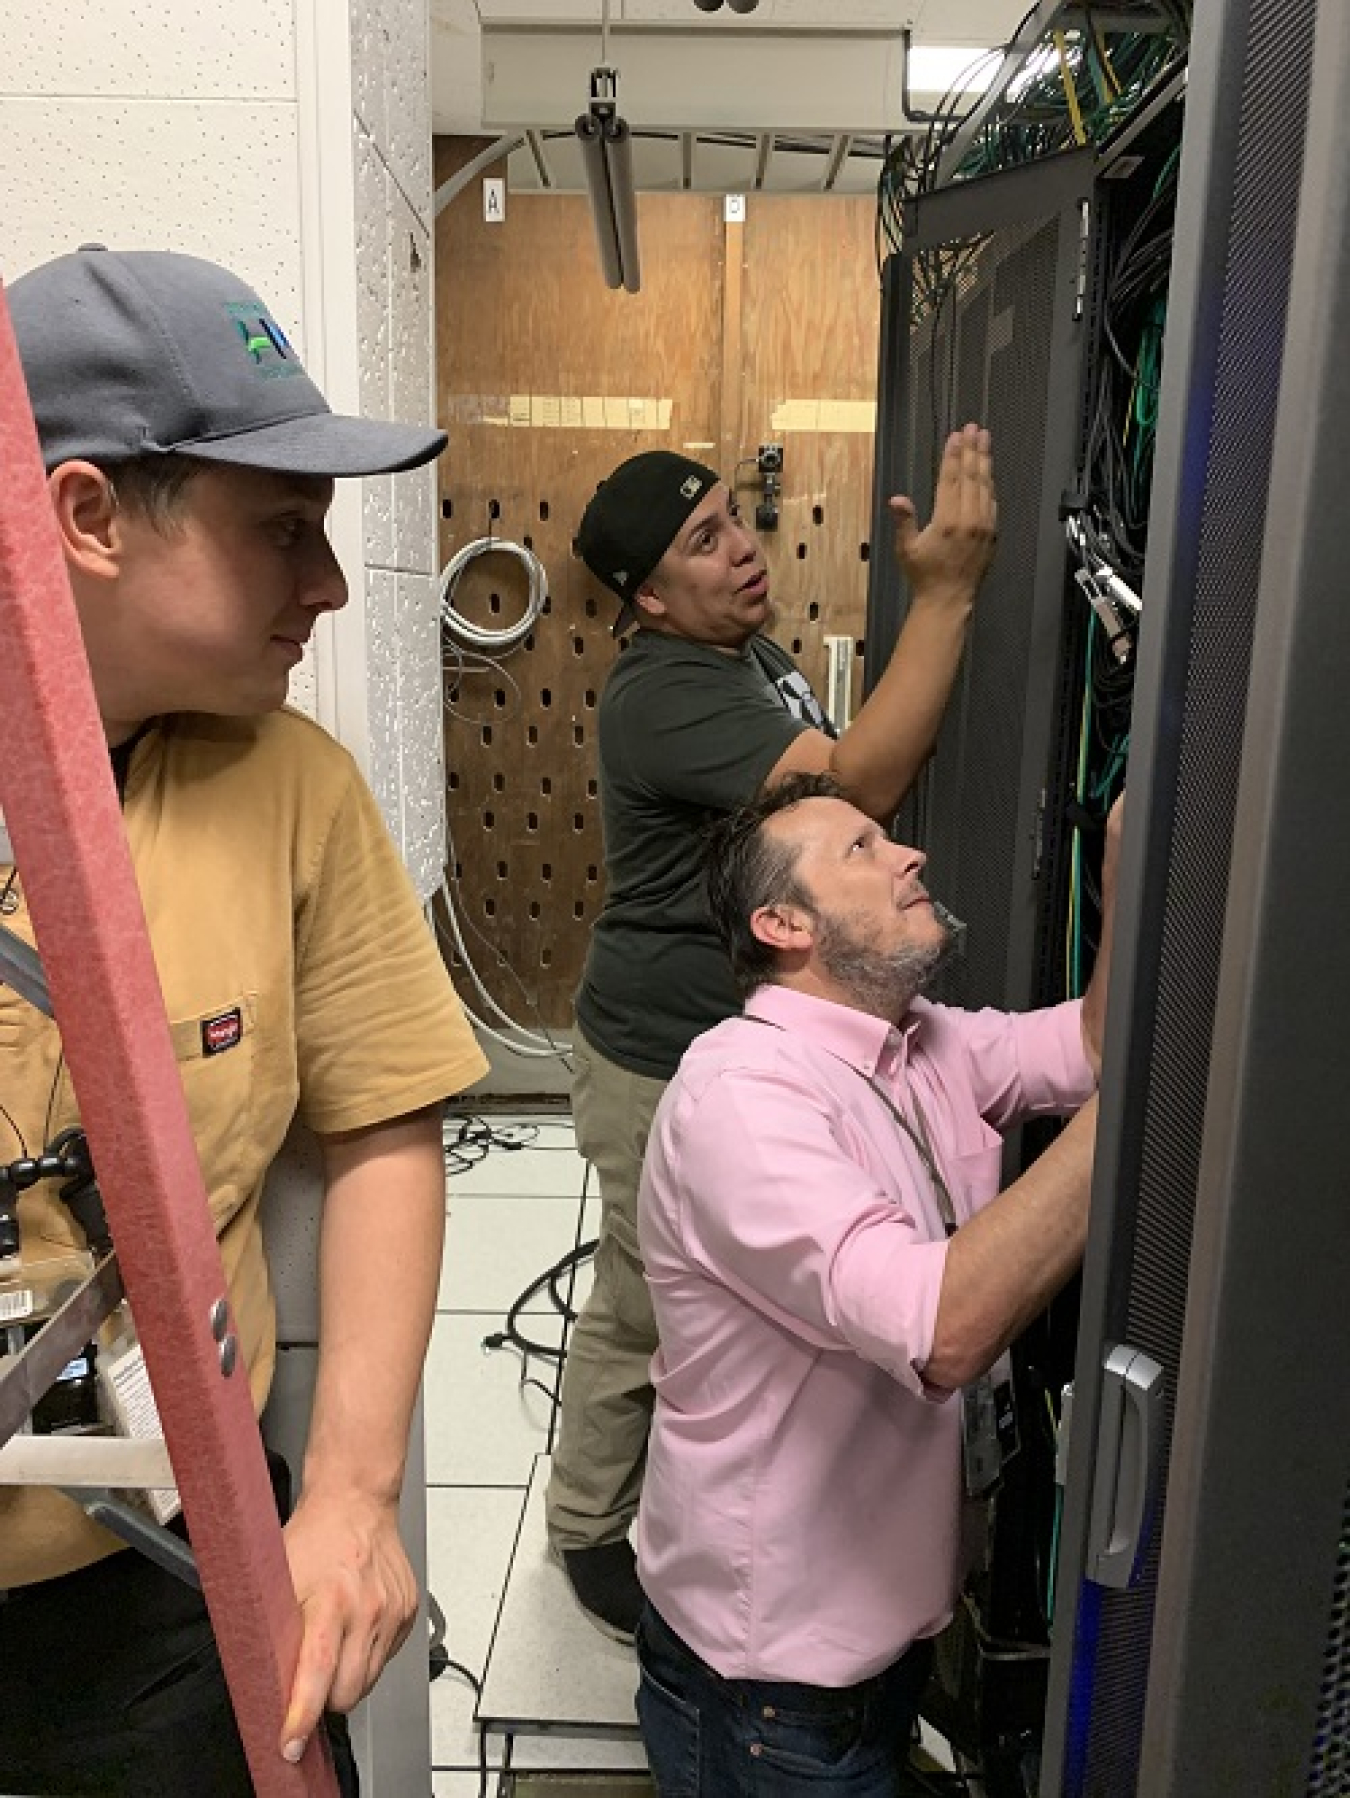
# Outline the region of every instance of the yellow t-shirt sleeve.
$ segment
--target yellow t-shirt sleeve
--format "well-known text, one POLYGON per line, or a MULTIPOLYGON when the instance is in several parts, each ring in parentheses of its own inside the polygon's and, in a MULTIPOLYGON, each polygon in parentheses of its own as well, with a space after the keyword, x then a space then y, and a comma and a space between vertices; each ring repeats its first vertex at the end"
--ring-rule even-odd
POLYGON ((487 1063, 467 1022, 415 893, 369 791, 355 769, 318 848, 316 866, 305 873, 296 925, 296 1032, 302 1120, 319 1133, 358 1129, 381 1123, 464 1090, 487 1072, 487 1063))

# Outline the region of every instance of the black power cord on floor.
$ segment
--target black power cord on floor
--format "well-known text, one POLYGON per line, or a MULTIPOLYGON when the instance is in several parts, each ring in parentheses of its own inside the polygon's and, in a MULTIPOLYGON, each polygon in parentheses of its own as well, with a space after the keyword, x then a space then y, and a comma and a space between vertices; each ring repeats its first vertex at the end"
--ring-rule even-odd
MULTIPOLYGON (((467 1113, 446 1115, 443 1139, 447 1173, 462 1173, 483 1161, 491 1151, 516 1152, 527 1148, 539 1153, 575 1153, 572 1144, 551 1144, 540 1142, 540 1134, 554 1120, 545 1119, 538 1123, 518 1123, 494 1124, 481 1115, 467 1113)), ((557 1127, 564 1127, 560 1119, 557 1127)))
POLYGON ((553 1364, 560 1370, 565 1358, 565 1347, 540 1342, 526 1335, 520 1326, 519 1319, 533 1297, 547 1287, 552 1304, 568 1327, 575 1322, 577 1314, 559 1290, 559 1282, 592 1257, 598 1246, 598 1239, 591 1239, 576 1246, 533 1280, 512 1303, 502 1329, 485 1337, 481 1346, 489 1352, 511 1347, 522 1356, 520 1386, 531 1386, 543 1394, 556 1408, 557 1394, 529 1372, 531 1359, 537 1357, 553 1364))
POLYGON ((598 1246, 598 1239, 591 1239, 577 1245, 533 1280, 511 1304, 502 1330, 483 1339, 483 1348, 493 1350, 509 1346, 524 1354, 561 1363, 565 1353, 564 1348, 539 1342, 527 1337, 520 1328, 519 1319, 531 1300, 547 1286, 554 1307, 567 1325, 575 1322, 577 1314, 560 1292, 558 1283, 593 1256, 598 1246))
MULTIPOLYGON (((566 1332, 578 1316, 562 1289, 563 1280, 572 1281, 577 1270, 595 1255, 599 1239, 591 1239, 575 1245, 528 1284, 510 1305, 502 1329, 486 1336, 481 1343, 485 1353, 510 1348, 522 1356, 520 1387, 532 1386, 550 1401, 556 1415, 558 1393, 530 1374, 531 1361, 537 1358, 560 1370, 566 1355, 566 1332), (547 1344, 527 1335, 520 1320, 532 1300, 546 1289, 554 1312, 564 1321, 563 1345, 547 1344)), ((520 1140, 506 1137, 503 1131, 492 1131, 480 1118, 468 1118, 463 1125, 476 1127, 466 1140, 475 1150, 487 1138, 481 1153, 485 1154, 493 1147, 516 1148, 534 1145, 534 1136, 520 1140)), ((591 1169, 587 1162, 580 1198, 583 1208, 588 1195, 591 1169)), ((447 1157, 461 1151, 459 1140, 447 1143, 447 1157)), ((513 1130, 537 1131, 538 1125, 509 1126, 513 1130)))
MULTIPOLYGON (((483 1688, 481 1680, 464 1664, 452 1658, 445 1644, 447 1622, 444 1613, 434 1595, 427 1593, 427 1607, 431 1633, 429 1652, 429 1682, 433 1683, 448 1672, 456 1674, 466 1682, 473 1692, 476 1706, 481 1702, 483 1688)), ((487 1725, 478 1717, 477 1726, 480 1783, 479 1798, 488 1798, 487 1725)))

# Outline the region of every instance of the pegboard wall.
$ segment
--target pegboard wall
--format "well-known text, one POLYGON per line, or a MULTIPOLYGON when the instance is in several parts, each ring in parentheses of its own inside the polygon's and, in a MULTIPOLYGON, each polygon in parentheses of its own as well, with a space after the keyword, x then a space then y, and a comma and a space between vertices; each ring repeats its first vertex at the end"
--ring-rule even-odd
MULTIPOLYGON (((870 511, 878 301, 871 200, 750 196, 745 224, 725 224, 720 196, 647 194, 638 201, 644 284, 639 296, 609 292, 599 276, 587 203, 580 196, 510 195, 504 223, 484 222, 481 182, 475 180, 437 220, 438 418, 451 437, 439 467, 442 563, 470 540, 493 534, 533 549, 546 569, 550 600, 532 633, 493 670, 446 674, 446 749, 452 868, 476 966, 500 1005, 523 1023, 565 1028, 604 882, 596 761, 596 707, 618 648, 610 630, 617 604, 570 552, 575 525, 597 483, 627 456, 649 448, 672 448, 717 466, 726 478, 764 442, 785 447, 779 530, 764 537, 778 619, 774 635, 793 652, 823 699, 827 633, 854 640, 854 704, 860 690, 870 511)), ((457 590, 456 605, 473 622, 499 629, 523 613, 528 575, 516 558, 502 553, 472 562, 457 590)), ((435 179, 442 181, 478 146, 438 139, 435 179)), ((739 498, 750 515, 759 495, 749 466, 739 498)))

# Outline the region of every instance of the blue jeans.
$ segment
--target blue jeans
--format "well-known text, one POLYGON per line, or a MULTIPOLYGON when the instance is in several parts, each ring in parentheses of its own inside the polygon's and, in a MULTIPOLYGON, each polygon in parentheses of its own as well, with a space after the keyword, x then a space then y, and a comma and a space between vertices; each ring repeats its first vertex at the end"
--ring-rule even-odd
POLYGON ((931 1665, 931 1645, 918 1643, 887 1670, 857 1685, 840 1689, 774 1682, 726 1680, 696 1656, 648 1605, 636 1636, 641 1675, 637 1705, 644 1743, 660 1798, 897 1798, 918 1702, 931 1665))

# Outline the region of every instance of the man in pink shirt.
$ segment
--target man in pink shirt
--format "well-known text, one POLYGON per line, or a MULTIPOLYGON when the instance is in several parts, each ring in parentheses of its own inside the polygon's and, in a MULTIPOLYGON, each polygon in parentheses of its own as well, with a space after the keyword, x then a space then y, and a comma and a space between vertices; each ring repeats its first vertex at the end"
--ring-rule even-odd
POLYGON ((653 1361, 656 1408, 638 1528, 638 1569, 649 1603, 639 1633, 639 1719, 659 1790, 668 1797, 893 1798, 929 1659, 928 1641, 950 1618, 957 1595, 963 1485, 977 1491, 1000 1461, 998 1371, 1003 1351, 1077 1268, 1085 1240, 1120 809, 1112 814, 1103 873, 1104 942, 1085 1000, 1022 1016, 934 1006, 917 996, 951 946, 953 921, 924 892, 922 853, 893 843, 824 776, 791 778, 720 825, 710 861, 711 903, 747 1007, 692 1044, 656 1115, 641 1183, 639 1233, 662 1345, 653 1361), (1000 1195, 1001 1132, 1032 1116, 1078 1113, 1030 1170, 1000 1195))

